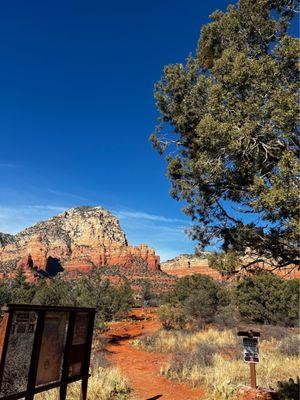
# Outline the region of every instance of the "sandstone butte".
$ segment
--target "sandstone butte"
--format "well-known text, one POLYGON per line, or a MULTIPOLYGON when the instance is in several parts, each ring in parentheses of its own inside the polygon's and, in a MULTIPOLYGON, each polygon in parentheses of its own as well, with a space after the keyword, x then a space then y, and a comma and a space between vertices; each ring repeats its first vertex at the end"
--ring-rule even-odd
MULTIPOLYGON (((211 276, 214 280, 224 280, 229 279, 221 275, 217 270, 210 267, 208 259, 209 252, 204 252, 199 255, 183 254, 178 256, 173 259, 161 263, 161 270, 168 274, 179 277, 195 274, 203 274, 211 276)), ((253 266, 252 270, 253 269, 261 270, 262 269, 266 270, 270 269, 276 274, 280 276, 285 279, 289 279, 300 278, 300 272, 299 268, 295 267, 290 267, 274 270, 269 267, 267 263, 260 263, 253 266)), ((240 271, 239 276, 243 275, 247 275, 247 271, 240 271)))
MULTIPOLYGON (((122 274, 132 276, 133 287, 139 279, 149 278, 165 290, 174 283, 174 278, 196 273, 208 275, 217 280, 225 279, 218 271, 208 266, 208 253, 204 252, 200 256, 185 254, 160 264, 160 259, 153 249, 144 244, 137 246, 129 246, 125 233, 121 228, 118 219, 107 210, 101 207, 92 207, 87 206, 70 209, 46 221, 42 221, 14 235, 0 233, 0 278, 14 276, 18 268, 22 268, 28 280, 34 280, 36 275, 47 276, 53 276, 60 272, 74 274, 87 272, 94 268, 104 268, 108 272, 110 266, 117 266, 122 274)), ((300 277, 300 270, 284 271, 275 272, 287 279, 300 277)))
POLYGON ((37 274, 52 276, 60 272, 87 272, 94 267, 115 266, 121 267, 125 271, 134 269, 138 266, 149 274, 155 274, 160 272, 160 258, 156 255, 154 250, 145 244, 134 246, 129 245, 125 234, 121 228, 118 219, 105 209, 101 207, 85 207, 72 208, 46 221, 39 222, 31 227, 25 229, 16 235, 0 234, 0 278, 5 276, 12 277, 17 269, 21 267, 24 271, 27 279, 31 280, 37 274))

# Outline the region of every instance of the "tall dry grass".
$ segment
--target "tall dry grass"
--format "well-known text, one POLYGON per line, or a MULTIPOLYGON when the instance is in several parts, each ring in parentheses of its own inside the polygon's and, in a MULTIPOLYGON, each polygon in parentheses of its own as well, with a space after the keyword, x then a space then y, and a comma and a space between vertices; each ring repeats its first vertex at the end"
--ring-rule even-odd
MULTIPOLYGON (((193 333, 182 332, 162 331, 153 336, 136 340, 133 345, 149 351, 166 352, 171 354, 170 362, 161 368, 161 374, 171 379, 188 382, 193 386, 203 385, 207 386, 206 400, 236 400, 236 390, 239 385, 249 385, 249 366, 242 360, 242 347, 241 342, 232 330, 218 331, 212 328, 204 331, 193 333)), ((283 339, 272 338, 268 340, 262 340, 260 344, 260 362, 257 366, 257 380, 259 386, 276 389, 278 381, 286 381, 291 378, 296 379, 300 369, 299 336, 293 335, 283 339)))
MULTIPOLYGON (((88 389, 88 400, 125 400, 130 392, 130 388, 126 379, 125 379, 117 368, 105 368, 99 367, 97 371, 93 374, 89 380, 88 389)), ((67 400, 80 400, 80 383, 76 382, 68 386, 67 400)), ((51 391, 42 393, 36 396, 36 400, 57 400, 57 390, 51 390, 51 391)))
POLYGON ((200 343, 206 343, 218 347, 218 348, 235 346, 238 344, 236 336, 232 330, 217 331, 217 330, 210 328, 210 329, 201 331, 194 333, 190 333, 182 331, 168 331, 162 330, 151 336, 147 336, 143 338, 132 341, 132 345, 136 347, 147 351, 171 353, 178 350, 183 351, 191 351, 197 348, 200 343))

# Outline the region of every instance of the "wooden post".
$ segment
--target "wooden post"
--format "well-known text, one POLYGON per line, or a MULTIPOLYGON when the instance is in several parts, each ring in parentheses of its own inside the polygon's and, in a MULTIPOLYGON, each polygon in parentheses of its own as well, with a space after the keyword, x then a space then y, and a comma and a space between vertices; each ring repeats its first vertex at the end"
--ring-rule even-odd
POLYGON ((256 376, 255 363, 251 362, 249 363, 250 367, 250 381, 251 387, 256 389, 257 385, 256 382, 256 376))
POLYGON ((1 355, 0 362, 0 388, 1 390, 4 370, 5 364, 6 355, 8 347, 9 340, 9 336, 11 331, 12 322, 13 318, 13 313, 9 312, 7 307, 3 307, 2 309, 5 313, 1 324, 1 352, 0 357, 1 355))
POLYGON ((34 392, 36 385, 36 379, 38 368, 39 358, 42 341, 44 325, 45 321, 46 311, 42 309, 37 312, 37 320, 32 351, 28 377, 27 392, 26 397, 25 395, 25 400, 34 400, 34 392))
POLYGON ((88 377, 84 378, 83 378, 81 382, 81 389, 80 396, 80 400, 86 400, 87 398, 88 381, 88 377))
POLYGON ((81 386, 81 393, 80 400, 86 400, 87 398, 88 385, 89 369, 91 353, 92 344, 93 336, 93 331, 95 316, 95 312, 89 313, 88 331, 86 332, 90 335, 87 338, 86 347, 88 352, 87 353, 84 364, 83 365, 82 372, 85 377, 82 379, 81 386))
POLYGON ((67 384, 66 382, 69 376, 69 361, 70 351, 72 344, 75 322, 76 313, 71 311, 69 314, 68 325, 68 329, 66 339, 64 356, 62 368, 62 378, 63 383, 60 388, 59 395, 59 400, 66 400, 67 392, 67 384))

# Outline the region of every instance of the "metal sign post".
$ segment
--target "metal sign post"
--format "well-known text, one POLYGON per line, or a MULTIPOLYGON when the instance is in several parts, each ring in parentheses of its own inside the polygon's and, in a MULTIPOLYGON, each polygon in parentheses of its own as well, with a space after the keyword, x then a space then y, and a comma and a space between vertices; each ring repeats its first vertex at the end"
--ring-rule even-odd
POLYGON ((39 306, 10 304, 2 308, 3 315, 0 330, 0 400, 15 400, 23 398, 27 400, 33 400, 35 394, 59 387, 59 400, 65 400, 68 384, 77 381, 81 381, 81 400, 86 400, 90 360, 95 313, 95 309, 90 308, 39 306))
POLYGON ((257 388, 256 377, 256 371, 255 364, 259 362, 259 356, 258 337, 260 337, 260 332, 255 332, 251 331, 242 331, 238 332, 238 336, 243 336, 243 343, 244 351, 243 349, 244 362, 249 363, 250 369, 250 384, 252 388, 257 388))

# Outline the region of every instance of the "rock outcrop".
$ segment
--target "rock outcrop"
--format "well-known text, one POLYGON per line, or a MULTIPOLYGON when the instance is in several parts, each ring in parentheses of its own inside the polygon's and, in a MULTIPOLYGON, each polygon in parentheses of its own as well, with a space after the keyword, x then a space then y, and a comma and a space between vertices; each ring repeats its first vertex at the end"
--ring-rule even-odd
POLYGON ((14 241, 14 236, 9 234, 1 233, 0 231, 0 249, 3 245, 4 246, 14 241))
POLYGON ((160 261, 154 250, 150 248, 145 244, 135 247, 129 245, 125 234, 121 228, 116 217, 102 207, 77 207, 64 212, 46 221, 40 222, 31 227, 27 228, 15 235, 0 234, 0 273, 5 274, 13 274, 17 267, 21 267, 28 273, 35 270, 50 276, 62 271, 74 271, 85 272, 94 267, 101 267, 114 265, 128 269, 134 268, 138 265, 142 265, 150 273, 154 273, 160 270, 160 261))
MULTIPOLYGON (((195 274, 203 274, 208 275, 217 280, 223 280, 234 279, 239 277, 244 276, 250 273, 244 270, 237 274, 231 278, 222 275, 215 269, 210 267, 208 260, 209 252, 203 252, 199 255, 183 254, 178 256, 161 264, 161 268, 165 273, 179 277, 195 274)), ((259 263, 251 267, 260 270, 270 270, 277 275, 285 279, 289 279, 300 278, 300 273, 299 269, 289 267, 276 270, 269 267, 267 263, 259 263)))
POLYGON ((161 269, 166 273, 180 277, 195 274, 195 273, 208 275, 217 280, 221 280, 222 276, 219 272, 214 269, 209 267, 208 260, 209 252, 204 252, 200 255, 184 254, 178 256, 173 259, 166 261, 161 264, 161 269))

